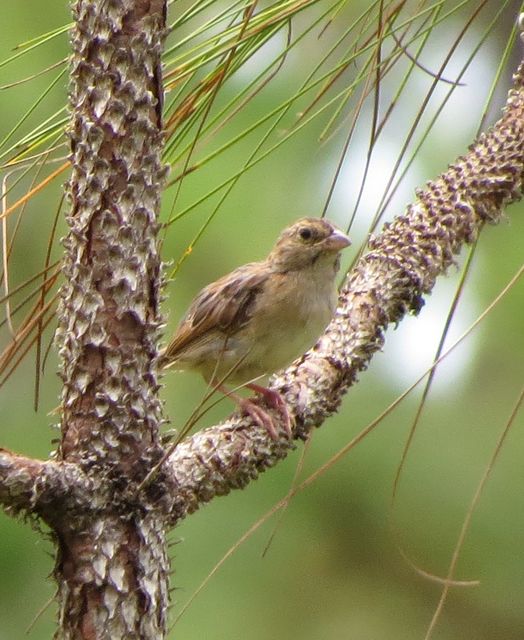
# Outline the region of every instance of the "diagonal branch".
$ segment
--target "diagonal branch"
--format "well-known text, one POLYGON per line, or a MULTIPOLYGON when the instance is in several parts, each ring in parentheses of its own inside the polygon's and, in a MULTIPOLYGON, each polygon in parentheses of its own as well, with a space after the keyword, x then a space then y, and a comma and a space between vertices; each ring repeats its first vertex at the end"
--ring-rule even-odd
MULTIPOLYGON (((524 172, 524 62, 515 75, 501 119, 472 145, 467 154, 461 157, 442 174, 417 193, 417 200, 370 241, 369 249, 349 275, 341 293, 335 317, 315 347, 273 380, 273 386, 284 394, 296 422, 295 437, 304 439, 312 428, 320 426, 326 418, 337 410, 347 389, 357 380, 358 373, 366 369, 371 358, 384 345, 384 331, 390 323, 397 323, 408 313, 417 313, 423 305, 423 295, 430 292, 438 275, 444 275, 463 245, 473 242, 486 222, 496 223, 501 220, 505 207, 521 198, 524 172)), ((171 520, 175 522, 214 497, 244 486, 261 472, 286 456, 292 445, 285 440, 274 442, 247 420, 233 417, 225 423, 202 431, 177 446, 165 468, 172 490, 171 520)))

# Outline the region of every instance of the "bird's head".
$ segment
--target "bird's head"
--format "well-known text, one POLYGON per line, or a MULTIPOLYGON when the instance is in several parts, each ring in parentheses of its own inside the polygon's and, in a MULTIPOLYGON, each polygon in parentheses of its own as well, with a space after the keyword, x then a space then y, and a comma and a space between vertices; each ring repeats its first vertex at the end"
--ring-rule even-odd
POLYGON ((321 260, 325 260, 336 262, 340 251, 351 244, 348 236, 338 229, 329 221, 321 218, 307 217, 298 220, 282 232, 269 256, 268 260, 277 271, 284 272, 305 268, 321 260))

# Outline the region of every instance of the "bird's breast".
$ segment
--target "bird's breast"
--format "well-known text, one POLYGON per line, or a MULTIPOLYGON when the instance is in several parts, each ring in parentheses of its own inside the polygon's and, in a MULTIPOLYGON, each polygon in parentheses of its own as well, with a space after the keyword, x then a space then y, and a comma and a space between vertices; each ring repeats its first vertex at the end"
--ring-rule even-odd
POLYGON ((256 337, 253 341, 253 350, 248 359, 268 373, 272 373, 286 366, 313 346, 332 318, 336 304, 336 291, 332 278, 318 283, 314 278, 307 278, 285 274, 285 278, 293 278, 292 282, 283 279, 282 285, 274 287, 272 304, 263 312, 254 314, 253 330, 256 337))

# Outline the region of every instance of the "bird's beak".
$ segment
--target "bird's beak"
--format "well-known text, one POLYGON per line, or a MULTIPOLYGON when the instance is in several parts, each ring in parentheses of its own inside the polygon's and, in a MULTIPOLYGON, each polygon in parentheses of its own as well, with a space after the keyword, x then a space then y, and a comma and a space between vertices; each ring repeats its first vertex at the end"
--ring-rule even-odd
POLYGON ((339 251, 349 246, 351 242, 348 236, 341 231, 337 229, 335 229, 326 240, 326 244, 328 249, 334 251, 339 251))

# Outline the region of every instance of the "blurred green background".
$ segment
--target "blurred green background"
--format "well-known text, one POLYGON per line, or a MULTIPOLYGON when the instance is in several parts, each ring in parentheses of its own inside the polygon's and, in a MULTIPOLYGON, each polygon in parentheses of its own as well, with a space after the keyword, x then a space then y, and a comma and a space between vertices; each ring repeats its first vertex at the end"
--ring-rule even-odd
MULTIPOLYGON (((438 602, 441 586, 417 574, 400 552, 427 573, 444 577, 468 507, 522 387, 524 368, 524 286, 520 280, 490 315, 440 366, 401 478, 395 506, 391 511, 393 482, 421 392, 416 390, 350 453, 291 501, 265 558, 263 552, 276 520, 266 523, 224 564, 170 633, 169 638, 290 639, 423 639, 438 602)), ((167 289, 168 333, 202 285, 244 262, 264 257, 281 228, 297 217, 321 213, 349 124, 343 118, 324 142, 318 140, 326 120, 319 119, 242 177, 167 289)), ((524 565, 520 557, 524 542, 523 480, 524 417, 521 411, 514 422, 472 521, 454 578, 481 581, 477 587, 453 587, 433 636, 442 640, 521 640, 524 635, 524 565)), ((389 330, 385 348, 347 396, 339 414, 314 435, 305 459, 302 478, 317 468, 371 421, 430 365, 460 273, 458 267, 440 282, 418 318, 407 318, 397 330, 389 330)), ((173 533, 173 617, 231 545, 290 488, 304 446, 299 445, 296 452, 245 490, 214 501, 186 520, 173 533)), ((510 3, 447 106, 386 213, 391 218, 413 198, 414 188, 442 171, 474 138, 492 78, 517 15, 518 3, 510 3)), ((24 638, 25 629, 53 595, 51 543, 29 524, 0 515, 0 640, 24 638)), ((53 410, 59 393, 56 354, 51 353, 42 382, 39 412, 33 412, 34 359, 29 356, 0 391, 3 430, 0 445, 31 456, 46 457, 54 447, 53 410)), ((476 318, 508 282, 522 263, 524 232, 523 205, 508 208, 507 222, 483 231, 464 295, 452 326, 449 344, 476 318)), ((433 78, 420 69, 376 155, 352 234, 356 243, 344 259, 347 267, 359 247, 412 118, 433 78)), ((23 220, 10 266, 14 282, 40 269, 64 176, 30 207, 23 220)), ((281 74, 199 154, 205 155, 283 101, 296 78, 304 76, 323 43, 316 32, 300 52, 292 52, 281 74)), ((14 46, 71 20, 65 3, 5 2, 0 30, 0 59, 10 57, 14 46)), ((239 168, 257 139, 250 136, 185 181, 174 211, 181 211, 239 168)), ((345 227, 355 204, 369 136, 364 126, 350 152, 327 215, 345 227)), ((197 375, 172 373, 165 377, 163 395, 173 427, 181 427, 206 388, 197 375)), ((66 35, 0 69, 0 85, 26 77, 68 55, 66 35)), ((165 259, 176 262, 213 209, 212 199, 193 209, 168 229, 163 249, 165 259)), ((49 74, 0 94, 2 138, 49 84, 49 74)), ((444 74, 453 78, 501 3, 490 0, 444 74)), ((459 13, 438 34, 424 61, 435 72, 450 42, 461 30, 465 13, 459 13)), ((31 127, 62 106, 68 91, 65 77, 23 127, 31 127)), ((249 80, 270 53, 266 50, 234 76, 224 91, 224 101, 249 80)), ((56 609, 51 603, 35 623, 28 637, 37 640, 52 637, 56 609)), ((515 46, 488 118, 494 120, 523 47, 515 46)), ((205 415, 201 426, 213 424, 231 411, 226 401, 205 415)), ((366 2, 345 5, 345 19, 365 8, 366 2)), ((171 214, 173 188, 165 196, 164 220, 171 214)))

